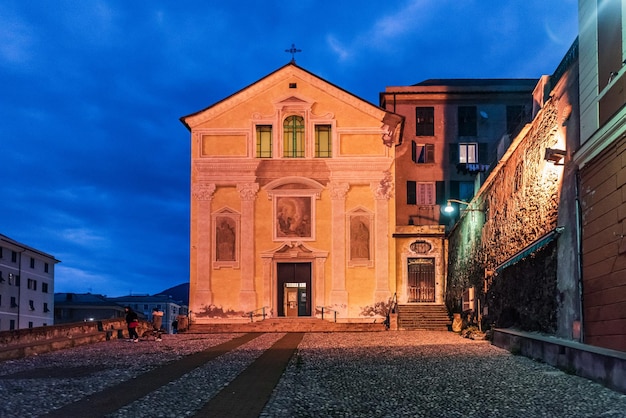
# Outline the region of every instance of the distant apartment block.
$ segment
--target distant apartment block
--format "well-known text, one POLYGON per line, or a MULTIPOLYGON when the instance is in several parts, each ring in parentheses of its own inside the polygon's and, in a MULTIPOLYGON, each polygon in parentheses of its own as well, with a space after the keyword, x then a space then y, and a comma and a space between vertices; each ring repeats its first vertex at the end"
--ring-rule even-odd
POLYGON ((53 256, 18 242, 0 233, 0 331, 39 327, 53 324, 54 296, 54 272, 55 266, 59 261, 53 256))
POLYGON ((189 311, 184 302, 176 300, 168 295, 133 295, 111 298, 98 294, 56 293, 55 298, 55 324, 82 322, 88 322, 125 317, 124 307, 129 306, 137 313, 140 319, 150 321, 152 320, 152 312, 155 307, 164 313, 163 320, 163 328, 169 333, 173 332, 172 324, 179 315, 186 316, 189 311))
POLYGON ((73 293, 56 293, 54 296, 54 320, 55 324, 59 324, 96 321, 100 320, 121 318, 125 316, 124 307, 102 295, 87 293, 83 294, 73 293))

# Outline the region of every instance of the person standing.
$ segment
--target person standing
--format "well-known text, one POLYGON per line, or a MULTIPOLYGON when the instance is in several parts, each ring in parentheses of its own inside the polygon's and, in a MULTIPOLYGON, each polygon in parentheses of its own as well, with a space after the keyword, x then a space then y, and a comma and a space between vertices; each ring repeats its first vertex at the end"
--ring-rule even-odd
POLYGON ((161 341, 161 336, 162 330, 161 332, 163 316, 163 312, 159 311, 157 307, 153 308, 152 317, 152 321, 153 331, 155 336, 155 340, 157 341, 161 341))
POLYGON ((138 315, 134 312, 130 306, 126 306, 124 309, 126 313, 125 319, 127 324, 129 336, 129 341, 138 342, 139 340, 139 336, 137 332, 138 320, 138 315))

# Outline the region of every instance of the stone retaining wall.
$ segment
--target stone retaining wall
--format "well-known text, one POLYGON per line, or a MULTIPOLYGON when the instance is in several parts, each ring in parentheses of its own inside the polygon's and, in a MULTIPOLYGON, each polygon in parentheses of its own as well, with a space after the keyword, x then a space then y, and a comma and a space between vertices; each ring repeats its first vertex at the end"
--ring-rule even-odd
POLYGON ((493 336, 493 344, 517 354, 541 361, 567 372, 592 380, 612 389, 626 394, 626 353, 619 351, 607 349, 545 335, 506 329, 495 329, 493 336))
MULTIPOLYGON (((127 327, 124 318, 89 322, 73 323, 0 332, 0 361, 25 357, 31 355, 87 344, 119 338, 127 338, 127 327)), ((150 328, 149 323, 141 321, 137 331, 141 335, 150 328)))

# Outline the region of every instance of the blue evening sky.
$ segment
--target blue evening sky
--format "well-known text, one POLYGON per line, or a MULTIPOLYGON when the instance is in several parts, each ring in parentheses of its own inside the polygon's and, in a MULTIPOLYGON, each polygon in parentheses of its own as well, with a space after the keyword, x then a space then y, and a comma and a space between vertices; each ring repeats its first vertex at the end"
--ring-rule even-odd
POLYGON ((300 0, 296 1, 126 0, 2 0, 0 8, 0 233, 50 254, 62 261, 56 266, 55 292, 99 293, 111 296, 157 292, 189 280, 189 258, 190 135, 178 118, 205 108, 287 64, 292 56, 284 51, 294 43, 302 52, 296 55, 297 64, 338 86, 377 105, 379 93, 387 86, 409 85, 431 78, 536 78, 553 72, 577 35, 577 0, 300 0))

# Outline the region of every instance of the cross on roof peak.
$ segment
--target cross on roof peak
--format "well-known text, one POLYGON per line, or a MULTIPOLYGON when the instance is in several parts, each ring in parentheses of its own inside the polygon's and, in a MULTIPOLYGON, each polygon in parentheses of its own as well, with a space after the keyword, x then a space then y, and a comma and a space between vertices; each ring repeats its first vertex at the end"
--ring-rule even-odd
POLYGON ((286 49, 285 52, 291 53, 292 56, 291 63, 295 63, 295 54, 303 51, 300 49, 298 49, 294 46, 296 45, 292 43, 291 47, 290 49, 286 49))

